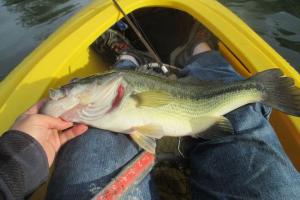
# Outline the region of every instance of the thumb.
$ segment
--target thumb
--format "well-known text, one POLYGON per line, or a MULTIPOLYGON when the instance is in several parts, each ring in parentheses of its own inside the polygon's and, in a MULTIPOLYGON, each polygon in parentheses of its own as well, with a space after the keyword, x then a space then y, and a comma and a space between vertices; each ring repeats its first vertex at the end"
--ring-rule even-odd
POLYGON ((79 124, 77 125, 76 125, 69 129, 63 132, 59 135, 61 145, 62 145, 68 141, 82 134, 86 131, 87 131, 88 128, 89 127, 83 124, 79 124))
POLYGON ((59 118, 57 118, 45 115, 40 114, 36 114, 39 116, 40 122, 41 123, 51 129, 63 130, 71 127, 74 124, 71 122, 65 121, 59 118))
POLYGON ((24 113, 26 114, 37 114, 40 108, 46 103, 47 99, 42 99, 44 100, 41 100, 31 107, 24 113))

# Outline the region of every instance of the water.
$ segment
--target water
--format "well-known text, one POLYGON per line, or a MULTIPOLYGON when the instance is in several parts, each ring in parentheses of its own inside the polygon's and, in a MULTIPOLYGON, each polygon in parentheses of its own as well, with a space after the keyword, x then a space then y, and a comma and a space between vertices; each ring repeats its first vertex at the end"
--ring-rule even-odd
POLYGON ((220 0, 221 3, 229 8, 249 25, 253 29, 293 66, 300 73, 300 1, 298 0, 220 0))
MULTIPOLYGON (((0 0, 0 80, 3 78, 35 48, 63 23, 79 9, 90 1, 88 0, 0 0)), ((258 33, 300 72, 300 0, 258 0, 254 1, 244 0, 222 0, 220 1, 232 10, 244 20, 258 33)))
POLYGON ((88 3, 90 0, 11 0, 0 0, 0 80, 2 79, 35 48, 80 8, 88 3))

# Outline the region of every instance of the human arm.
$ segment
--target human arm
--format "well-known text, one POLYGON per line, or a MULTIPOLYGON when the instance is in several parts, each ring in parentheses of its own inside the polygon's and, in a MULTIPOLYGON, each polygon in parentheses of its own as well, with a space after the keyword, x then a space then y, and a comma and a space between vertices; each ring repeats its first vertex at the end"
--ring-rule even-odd
POLYGON ((32 107, 18 118, 12 128, 3 135, 0 139, 0 199, 22 199, 37 188, 41 183, 45 181, 48 175, 49 167, 53 162, 56 154, 61 146, 68 141, 81 134, 87 130, 87 126, 81 124, 73 126, 73 123, 64 121, 60 119, 38 114, 39 109, 44 104, 41 102, 32 107))

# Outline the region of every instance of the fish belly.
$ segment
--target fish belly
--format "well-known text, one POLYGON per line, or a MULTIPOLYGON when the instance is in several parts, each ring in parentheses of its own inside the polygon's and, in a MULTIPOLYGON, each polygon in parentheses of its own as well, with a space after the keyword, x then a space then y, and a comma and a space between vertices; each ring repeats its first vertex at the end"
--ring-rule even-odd
POLYGON ((126 133, 130 134, 134 129, 144 126, 150 126, 159 127, 160 131, 163 136, 179 136, 188 135, 192 130, 192 128, 188 117, 177 112, 172 112, 170 105, 158 108, 146 107, 136 107, 136 101, 127 101, 125 107, 124 105, 119 109, 100 119, 93 122, 92 126, 99 128, 122 133, 126 133))

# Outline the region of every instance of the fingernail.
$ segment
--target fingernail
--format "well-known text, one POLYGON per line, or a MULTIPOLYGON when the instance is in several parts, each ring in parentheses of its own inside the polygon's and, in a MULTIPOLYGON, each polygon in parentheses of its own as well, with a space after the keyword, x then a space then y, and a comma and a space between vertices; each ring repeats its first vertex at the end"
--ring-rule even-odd
POLYGON ((81 131, 86 132, 84 131, 88 130, 88 126, 84 125, 80 125, 80 127, 81 131))
POLYGON ((64 122, 65 124, 69 126, 73 126, 73 122, 65 121, 64 122))
POLYGON ((61 120, 66 123, 74 124, 72 123, 74 122, 64 120, 63 118, 58 118, 61 120))

